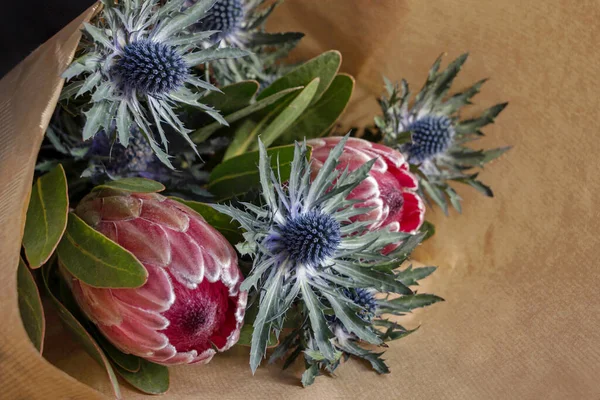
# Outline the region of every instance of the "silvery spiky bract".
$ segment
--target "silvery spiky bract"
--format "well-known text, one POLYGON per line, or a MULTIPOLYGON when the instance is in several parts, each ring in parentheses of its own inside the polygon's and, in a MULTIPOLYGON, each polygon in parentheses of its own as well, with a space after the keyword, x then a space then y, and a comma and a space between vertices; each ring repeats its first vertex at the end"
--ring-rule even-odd
MULTIPOLYGON (((349 200, 349 193, 368 177, 375 158, 352 172, 336 170, 346 142, 346 137, 332 151, 312 181, 306 143, 296 143, 289 180, 282 183, 278 171, 273 171, 266 150, 261 141, 259 167, 263 207, 241 202, 240 208, 223 205, 212 205, 215 209, 230 216, 239 222, 244 231, 245 242, 238 245, 238 250, 253 257, 254 261, 252 270, 243 284, 243 290, 252 290, 258 301, 258 312, 254 323, 250 362, 253 372, 258 367, 265 353, 270 331, 281 332, 286 315, 294 309, 307 321, 299 328, 298 335, 311 338, 321 359, 334 364, 346 353, 345 342, 359 340, 380 346, 385 339, 369 318, 361 318, 361 310, 370 308, 369 302, 361 304, 360 288, 375 292, 412 295, 412 291, 398 278, 393 270, 421 240, 422 236, 382 229, 372 231, 367 229, 373 222, 356 219, 370 209, 354 207, 359 200, 349 200), (391 243, 402 243, 390 255, 382 256, 382 250, 391 243), (340 339, 334 330, 341 325, 346 335, 340 339), (340 322, 331 323, 331 317, 340 322)), ((278 354, 285 354, 292 342, 286 340, 287 345, 279 349, 278 354)))
POLYGON ((216 0, 200 0, 182 12, 185 0, 171 0, 162 5, 156 0, 123 0, 116 4, 111 1, 105 1, 103 11, 94 19, 94 24, 85 24, 81 50, 78 57, 62 75, 69 80, 77 76, 84 77, 69 84, 63 92, 63 97, 88 95, 90 99, 85 113, 86 121, 83 130, 83 139, 87 140, 102 130, 112 133, 116 130, 119 142, 126 147, 129 143, 131 128, 135 127, 139 129, 161 161, 171 167, 167 154, 168 142, 163 124, 167 125, 182 135, 195 150, 195 146, 188 136, 188 132, 174 109, 179 105, 188 105, 204 111, 222 123, 227 124, 216 110, 201 103, 201 98, 205 92, 219 89, 196 76, 193 71, 194 66, 218 59, 241 57, 247 55, 246 51, 239 49, 207 47, 200 45, 216 32, 200 31, 192 34, 188 28, 204 16, 216 0), (157 133, 162 147, 153 136, 157 133))
POLYGON ((471 98, 478 93, 485 80, 480 81, 464 91, 447 97, 451 85, 469 55, 463 54, 451 63, 444 70, 440 71, 441 57, 437 59, 430 70, 425 84, 412 103, 408 83, 403 79, 400 85, 391 83, 386 79, 387 95, 379 101, 384 115, 374 119, 383 136, 384 143, 397 148, 406 154, 411 164, 417 165, 420 179, 420 191, 424 198, 425 193, 447 213, 448 201, 460 212, 460 198, 456 192, 448 183, 454 181, 471 185, 488 196, 492 196, 492 190, 476 179, 478 174, 468 170, 480 167, 503 154, 510 148, 506 147, 484 150, 474 150, 464 145, 483 136, 481 128, 493 122, 500 112, 506 107, 507 103, 500 103, 484 111, 480 116, 462 121, 459 114, 463 107, 471 104, 471 98))
MULTIPOLYGON (((270 33, 265 32, 264 24, 281 0, 268 4, 267 0, 217 0, 213 7, 204 18, 194 25, 194 29, 202 31, 207 30, 220 31, 211 37, 211 41, 215 43, 220 42, 220 46, 230 46, 251 51, 250 56, 244 59, 228 60, 220 60, 211 64, 213 75, 219 84, 226 85, 244 80, 255 79, 264 87, 289 70, 290 67, 276 62, 287 55, 304 35, 298 32, 270 33)), ((197 0, 187 0, 186 5, 194 4, 197 0)))

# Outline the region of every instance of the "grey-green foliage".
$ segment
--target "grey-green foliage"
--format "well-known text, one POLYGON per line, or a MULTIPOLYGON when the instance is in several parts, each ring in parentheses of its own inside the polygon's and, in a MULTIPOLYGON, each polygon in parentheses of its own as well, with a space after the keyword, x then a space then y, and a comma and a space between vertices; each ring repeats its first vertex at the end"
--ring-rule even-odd
POLYGON ((124 0, 117 3, 106 1, 102 10, 91 23, 84 26, 84 35, 76 58, 62 75, 70 82, 63 90, 62 100, 84 96, 85 100, 78 107, 87 119, 83 128, 83 140, 89 139, 102 130, 111 133, 116 131, 118 140, 123 146, 127 146, 133 129, 139 129, 143 134, 161 161, 172 168, 168 153, 168 141, 163 125, 169 126, 178 133, 195 149, 195 145, 188 136, 189 131, 177 115, 177 106, 186 105, 202 110, 221 123, 227 123, 216 110, 202 103, 202 96, 209 91, 219 91, 216 87, 195 75, 193 71, 194 66, 221 59, 242 57, 249 54, 243 49, 209 47, 201 46, 214 32, 190 32, 187 28, 203 17, 216 0, 201 0, 183 11, 184 0, 170 0, 163 5, 155 0, 124 0), (159 93, 144 93, 134 90, 126 90, 115 77, 114 69, 119 60, 123 58, 127 45, 147 41, 165 46, 175 54, 185 65, 187 72, 181 75, 182 83, 159 93))
POLYGON ((425 84, 413 101, 407 80, 395 84, 385 79, 387 93, 379 101, 383 115, 375 117, 375 123, 381 134, 384 143, 406 153, 412 141, 413 132, 409 129, 412 123, 426 116, 445 116, 451 118, 454 136, 451 144, 447 150, 425 161, 412 162, 411 170, 419 175, 421 196, 436 203, 447 215, 449 204, 461 213, 461 198, 450 185, 451 181, 470 185, 485 195, 490 197, 494 195, 490 188, 477 179, 478 174, 475 170, 504 154, 511 147, 503 147, 485 150, 474 150, 467 145, 483 136, 481 128, 492 123, 508 103, 500 103, 485 110, 480 115, 470 119, 461 119, 460 112, 464 107, 472 104, 471 100, 480 90, 485 80, 480 80, 464 91, 448 96, 452 83, 469 55, 464 53, 448 65, 446 69, 440 70, 441 56, 436 60, 429 72, 425 84))

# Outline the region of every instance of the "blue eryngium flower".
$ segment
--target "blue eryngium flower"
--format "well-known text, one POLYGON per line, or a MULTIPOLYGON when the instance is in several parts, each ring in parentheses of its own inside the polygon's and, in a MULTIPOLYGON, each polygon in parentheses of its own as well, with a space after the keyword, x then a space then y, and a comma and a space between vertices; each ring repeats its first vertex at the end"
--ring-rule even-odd
POLYGON ((215 41, 235 37, 242 26, 244 19, 245 9, 242 0, 217 0, 216 2, 206 15, 196 26, 197 30, 208 31, 219 31, 211 39, 215 41))
POLYGON ((375 158, 352 172, 336 170, 347 137, 332 150, 315 178, 311 180, 311 170, 306 143, 296 143, 289 179, 278 179, 280 175, 272 170, 269 157, 263 144, 259 141, 259 171, 264 205, 260 207, 242 202, 240 208, 223 205, 212 205, 215 209, 236 219, 244 230, 245 242, 238 245, 238 251, 254 258, 253 268, 240 288, 260 295, 258 313, 254 322, 250 364, 254 372, 264 356, 270 330, 280 332, 284 318, 293 303, 300 303, 301 311, 309 321, 309 335, 314 337, 319 350, 328 361, 336 362, 340 355, 330 340, 334 336, 327 322, 332 315, 340 321, 346 331, 369 343, 381 344, 382 340, 368 318, 364 319, 357 316, 357 310, 372 307, 372 302, 365 296, 357 295, 360 288, 396 294, 412 294, 411 290, 391 273, 382 272, 380 264, 393 262, 416 246, 422 237, 399 232, 366 230, 373 221, 356 221, 352 218, 371 210, 354 207, 358 201, 348 199, 349 193, 368 177, 375 158), (395 252, 386 257, 380 254, 386 245, 403 242, 395 252), (325 309, 331 310, 326 319, 325 309))
POLYGON ((86 121, 82 134, 84 140, 88 140, 101 131, 113 131, 112 126, 116 121, 117 137, 121 145, 128 147, 131 129, 138 129, 161 161, 173 169, 168 156, 168 141, 162 125, 168 125, 177 132, 196 150, 195 145, 188 136, 190 130, 186 128, 176 112, 177 106, 188 105, 202 110, 223 124, 227 124, 217 111, 201 103, 201 99, 206 92, 220 90, 193 73, 193 67, 215 60, 247 56, 248 52, 240 49, 207 47, 201 45, 216 32, 197 31, 193 33, 188 29, 207 13, 216 0, 199 0, 190 7, 183 10, 185 0, 170 0, 163 3, 156 0, 123 0, 118 2, 106 1, 102 11, 92 24, 85 24, 85 33, 78 56, 62 75, 68 80, 77 76, 84 76, 65 87, 62 98, 67 99, 90 93, 89 102, 80 110, 86 115, 86 121))
POLYGON ((410 162, 414 164, 421 163, 447 151, 451 145, 455 134, 451 119, 443 115, 427 115, 409 124, 408 129, 412 134, 412 141, 403 149, 408 153, 410 162))

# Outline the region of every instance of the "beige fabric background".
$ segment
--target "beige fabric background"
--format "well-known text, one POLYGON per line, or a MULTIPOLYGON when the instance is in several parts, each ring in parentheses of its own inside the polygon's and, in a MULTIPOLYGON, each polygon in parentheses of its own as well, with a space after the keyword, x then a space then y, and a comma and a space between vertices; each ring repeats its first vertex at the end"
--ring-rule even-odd
MULTIPOLYGON (((357 77, 358 86, 353 105, 343 118, 348 125, 368 122, 377 108, 373 97, 382 91, 381 73, 395 79, 406 77, 416 89, 421 85, 428 67, 439 53, 449 51, 448 60, 468 49, 472 55, 455 88, 460 88, 481 77, 491 77, 473 111, 508 99, 510 105, 494 125, 488 128, 482 146, 513 144, 516 148, 481 175, 497 194, 495 199, 484 199, 468 188, 462 190, 466 212, 446 218, 438 212, 428 214, 438 227, 438 235, 418 250, 418 260, 441 267, 422 288, 444 296, 448 301, 416 314, 408 324, 423 324, 421 331, 392 345, 386 357, 394 373, 379 378, 355 360, 340 368, 337 378, 320 378, 314 386, 304 390, 297 385, 300 368, 282 373, 276 365, 260 369, 255 377, 250 376, 245 349, 230 351, 203 367, 172 368, 172 388, 164 399, 295 399, 380 398, 449 399, 600 399, 600 345, 599 198, 600 112, 597 39, 600 35, 600 3, 596 0, 435 0, 288 0, 276 13, 271 27, 308 33, 295 57, 304 58, 334 47, 344 54, 343 70, 357 77)), ((17 258, 33 163, 61 84, 56 77, 66 64, 77 39, 75 22, 0 81, 0 338, 0 399, 98 399, 111 393, 101 369, 67 337, 55 318, 50 315, 45 356, 67 375, 39 357, 28 342, 19 319, 15 289, 17 258)), ((137 399, 143 396, 123 384, 124 398, 137 399)))

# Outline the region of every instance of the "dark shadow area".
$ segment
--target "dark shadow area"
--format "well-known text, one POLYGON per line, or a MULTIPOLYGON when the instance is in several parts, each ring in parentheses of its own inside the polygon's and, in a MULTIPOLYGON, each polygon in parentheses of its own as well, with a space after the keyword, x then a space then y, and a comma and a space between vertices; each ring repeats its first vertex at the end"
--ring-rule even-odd
POLYGON ((95 0, 0 0, 2 8, 0 15, 0 78, 7 73, 34 50, 93 4, 95 0))

